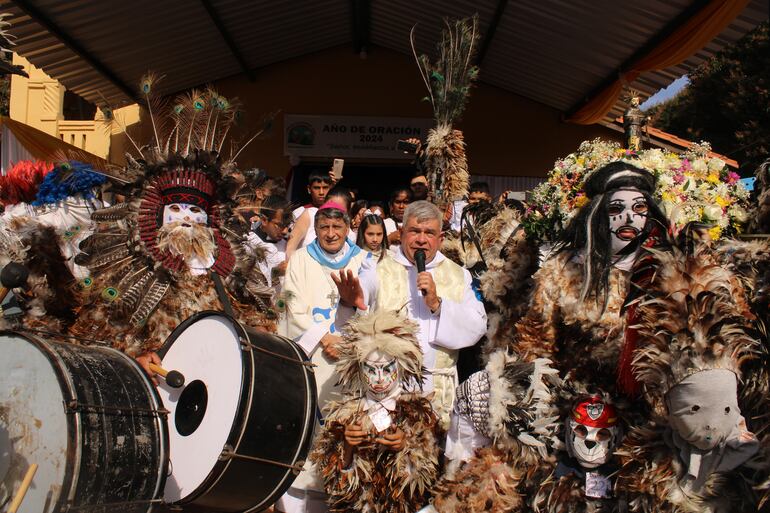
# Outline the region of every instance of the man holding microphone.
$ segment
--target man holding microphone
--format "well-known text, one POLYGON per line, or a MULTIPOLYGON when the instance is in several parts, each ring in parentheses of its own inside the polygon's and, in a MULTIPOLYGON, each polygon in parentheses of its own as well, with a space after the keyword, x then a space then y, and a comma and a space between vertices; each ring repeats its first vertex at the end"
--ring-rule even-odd
POLYGON ((472 290, 470 273, 445 257, 439 250, 442 240, 442 213, 436 206, 426 201, 410 203, 404 213, 400 247, 391 255, 378 263, 370 258, 364 262, 357 278, 350 272, 342 271, 339 276, 332 275, 341 296, 336 322, 339 327, 353 314, 354 310, 383 309, 397 311, 403 308, 409 317, 419 324, 418 338, 424 355, 424 365, 428 370, 423 383, 425 394, 435 391, 431 403, 447 428, 458 381, 456 366, 458 349, 474 345, 486 332, 487 320, 483 305, 472 290))

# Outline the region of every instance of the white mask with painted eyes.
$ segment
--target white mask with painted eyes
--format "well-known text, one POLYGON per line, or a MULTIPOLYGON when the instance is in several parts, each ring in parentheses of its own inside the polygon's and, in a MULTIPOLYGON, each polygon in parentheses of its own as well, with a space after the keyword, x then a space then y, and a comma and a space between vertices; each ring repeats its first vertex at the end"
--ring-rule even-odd
POLYGON ((372 351, 365 360, 361 362, 361 370, 363 378, 368 387, 371 394, 377 398, 382 398, 386 396, 394 389, 398 382, 398 366, 395 358, 377 351, 372 351))
POLYGON ((713 369, 699 372, 688 377, 670 389, 667 395, 668 417, 671 427, 678 433, 680 437, 691 445, 703 451, 709 451, 726 440, 740 420, 740 411, 737 401, 737 377, 732 371, 725 369, 713 369))
POLYGON ((163 215, 163 224, 164 226, 174 222, 178 222, 192 224, 206 224, 208 217, 206 211, 195 205, 183 203, 173 203, 164 206, 163 215))
POLYGON ((591 427, 570 419, 568 431, 565 438, 568 454, 577 460, 583 468, 590 469, 596 468, 605 463, 610 459, 619 442, 619 434, 620 430, 617 426, 606 428, 591 427))
POLYGON ((642 232, 647 222, 648 210, 647 202, 643 194, 638 189, 624 189, 613 192, 608 204, 609 226, 610 225, 612 253, 616 254, 625 247, 642 232))

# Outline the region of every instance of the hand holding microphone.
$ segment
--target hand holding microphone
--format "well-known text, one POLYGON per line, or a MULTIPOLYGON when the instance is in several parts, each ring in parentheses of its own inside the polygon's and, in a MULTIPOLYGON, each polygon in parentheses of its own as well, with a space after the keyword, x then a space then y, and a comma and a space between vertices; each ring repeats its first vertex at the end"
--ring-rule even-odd
POLYGON ((424 297, 424 301, 426 305, 433 313, 437 312, 441 304, 441 300, 437 294, 435 283, 431 274, 426 272, 425 261, 426 258, 425 251, 421 249, 417 249, 414 253, 415 264, 418 272, 417 281, 417 286, 424 297))
MULTIPOLYGON (((426 271, 425 262, 425 251, 421 249, 417 249, 414 253, 414 258, 418 273, 422 273, 426 271)), ((422 296, 425 296, 427 292, 425 289, 421 289, 422 296)))

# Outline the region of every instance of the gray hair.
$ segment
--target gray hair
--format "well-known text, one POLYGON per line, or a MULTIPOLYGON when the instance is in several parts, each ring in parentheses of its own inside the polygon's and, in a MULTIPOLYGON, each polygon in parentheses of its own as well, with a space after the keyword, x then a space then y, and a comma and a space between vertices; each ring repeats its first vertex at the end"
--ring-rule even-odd
POLYGON ((342 219, 347 226, 350 226, 351 221, 349 216, 347 212, 342 211, 335 208, 325 208, 317 211, 314 218, 314 226, 317 225, 320 219, 342 219))
POLYGON ((440 209, 434 204, 424 200, 420 200, 408 204, 403 215, 403 225, 407 224, 411 218, 415 218, 418 223, 435 220, 441 225, 443 221, 443 215, 440 209))

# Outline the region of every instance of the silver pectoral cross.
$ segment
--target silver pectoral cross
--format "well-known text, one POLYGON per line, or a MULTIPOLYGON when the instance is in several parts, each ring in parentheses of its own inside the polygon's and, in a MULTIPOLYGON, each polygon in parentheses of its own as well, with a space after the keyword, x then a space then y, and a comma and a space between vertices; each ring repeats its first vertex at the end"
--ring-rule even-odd
POLYGON ((331 308, 335 308, 340 298, 340 297, 336 290, 332 290, 326 297, 329 299, 331 308))

